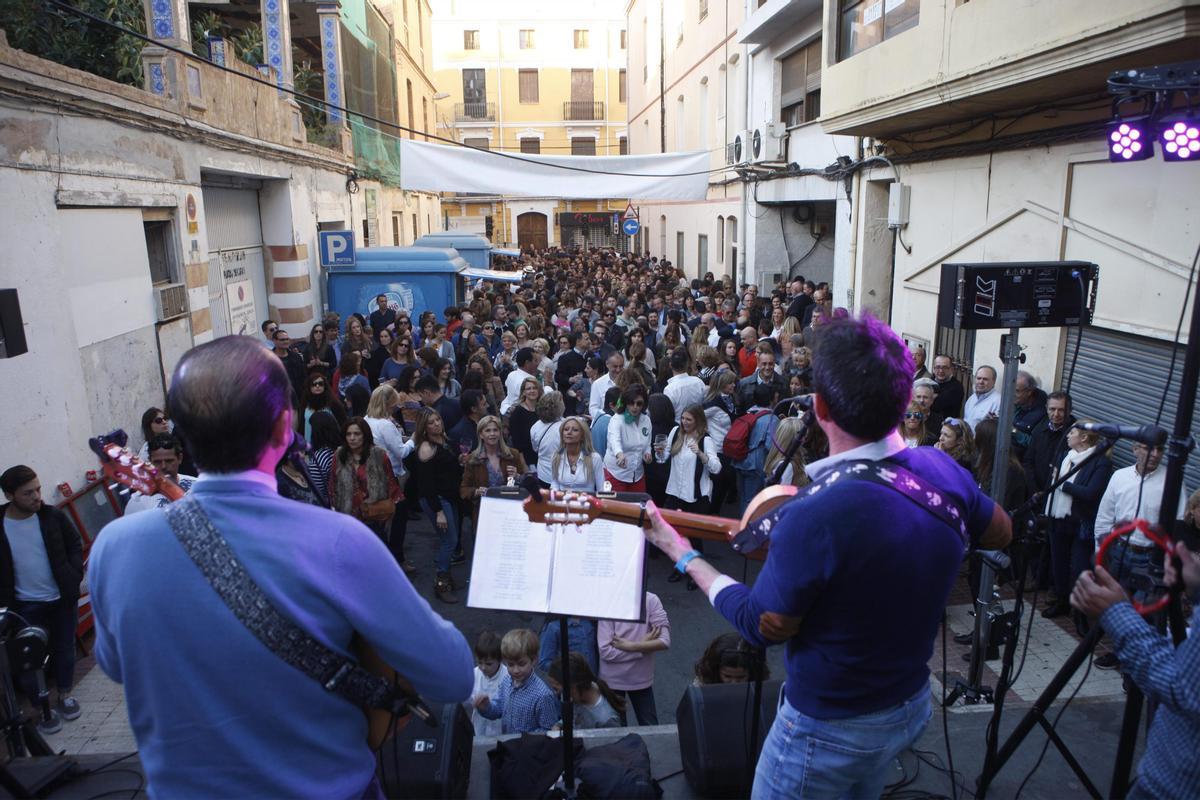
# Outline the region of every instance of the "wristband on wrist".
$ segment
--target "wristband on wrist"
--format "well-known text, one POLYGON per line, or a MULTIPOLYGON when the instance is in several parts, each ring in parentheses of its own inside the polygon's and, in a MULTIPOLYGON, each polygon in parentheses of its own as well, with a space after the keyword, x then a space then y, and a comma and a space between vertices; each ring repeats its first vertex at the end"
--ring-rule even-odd
POLYGON ((693 559, 701 556, 700 552, 694 549, 692 549, 683 555, 675 564, 675 569, 681 574, 686 574, 687 566, 693 559))

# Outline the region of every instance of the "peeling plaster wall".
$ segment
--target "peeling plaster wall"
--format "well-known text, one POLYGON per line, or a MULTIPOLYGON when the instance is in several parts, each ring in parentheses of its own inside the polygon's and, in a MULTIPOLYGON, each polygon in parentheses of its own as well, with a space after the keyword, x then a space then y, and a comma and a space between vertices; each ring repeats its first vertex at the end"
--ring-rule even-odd
POLYGON ((0 361, 0 381, 6 401, 0 432, 4 456, 0 468, 25 462, 38 471, 49 501, 60 499, 52 488, 65 480, 80 489, 85 471, 96 467, 86 439, 119 426, 129 431, 134 447, 141 445, 140 416, 147 406, 163 404, 165 387, 177 359, 195 342, 206 340, 208 245, 201 186, 202 175, 211 171, 275 180, 283 189, 271 198, 271 245, 306 244, 314 296, 321 277, 317 262, 317 221, 353 219, 345 185, 346 163, 336 151, 318 152, 308 144, 280 150, 269 142, 237 139, 216 131, 203 132, 149 95, 0 47, 0 222, 0 287, 18 288, 29 353, 0 361), (143 226, 143 208, 172 215, 177 282, 191 274, 190 309, 197 313, 157 323, 156 292, 151 282, 143 226), (196 232, 187 230, 187 195, 196 198, 196 232), (41 65, 36 71, 9 68, 31 60, 41 65))

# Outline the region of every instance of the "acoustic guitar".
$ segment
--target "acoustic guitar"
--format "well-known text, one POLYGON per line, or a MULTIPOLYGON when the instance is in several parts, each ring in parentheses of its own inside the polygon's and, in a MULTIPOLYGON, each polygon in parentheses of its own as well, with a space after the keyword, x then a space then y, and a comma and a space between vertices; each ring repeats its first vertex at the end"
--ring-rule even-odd
MULTIPOLYGON (((161 473, 153 466, 142 461, 127 448, 128 436, 122 429, 89 439, 89 445, 99 458, 104 476, 129 489, 145 495, 161 495, 174 503, 186 494, 180 486, 161 473)), ((361 666, 393 687, 395 695, 407 702, 405 714, 396 714, 390 709, 364 708, 368 723, 368 743, 373 752, 405 726, 413 713, 424 719, 429 718, 429 712, 410 682, 388 665, 365 639, 355 633, 351 643, 351 649, 361 666)))
MULTIPOLYGON (((637 493, 628 493, 591 495, 575 494, 565 496, 558 492, 541 493, 533 491, 524 501, 524 509, 531 522, 555 524, 587 524, 598 519, 617 521, 649 528, 652 523, 642 508, 650 496, 637 493)), ((798 489, 790 484, 765 488, 752 499, 740 520, 660 508, 661 517, 686 538, 725 542, 732 545, 738 534, 754 521, 795 497, 798 489)), ((744 554, 746 558, 765 561, 767 548, 767 544, 744 554)))

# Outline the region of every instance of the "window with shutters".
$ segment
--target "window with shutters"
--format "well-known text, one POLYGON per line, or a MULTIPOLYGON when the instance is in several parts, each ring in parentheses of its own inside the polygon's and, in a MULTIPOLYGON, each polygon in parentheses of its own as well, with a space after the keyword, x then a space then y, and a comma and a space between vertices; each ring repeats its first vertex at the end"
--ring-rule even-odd
POLYGON ((529 137, 519 139, 520 145, 520 153, 539 154, 540 152, 540 142, 539 138, 529 137))
POLYGON ((519 32, 519 49, 532 49, 535 47, 534 30, 532 29, 521 29, 519 32))
POLYGON ((574 49, 586 49, 589 47, 588 38, 589 30, 585 29, 574 29, 574 49))
POLYGON ((619 70, 618 81, 618 98, 619 102, 627 102, 627 70, 623 68, 619 70))
POLYGON ((479 50, 479 30, 464 30, 464 50, 479 50))
POLYGON ((618 140, 619 152, 620 155, 627 155, 629 151, 628 146, 628 139, 625 137, 623 137, 618 140))
POLYGON ((596 139, 593 137, 576 137, 571 139, 571 147, 572 155, 581 156, 592 156, 596 155, 596 139))
POLYGON ((518 73, 519 81, 519 102, 523 104, 535 104, 539 102, 539 75, 537 69, 520 69, 518 73))
POLYGON ((627 49, 627 31, 623 29, 619 33, 619 47, 623 50, 627 49))
POLYGON ((821 40, 817 39, 781 60, 781 93, 780 98, 781 118, 786 126, 792 127, 816 120, 820 113, 821 57, 821 40))
POLYGON ((489 149, 489 140, 485 137, 481 137, 477 138, 466 138, 462 141, 466 146, 485 150, 489 149))
POLYGON ((839 0, 838 60, 845 59, 918 25, 920 0, 839 0))

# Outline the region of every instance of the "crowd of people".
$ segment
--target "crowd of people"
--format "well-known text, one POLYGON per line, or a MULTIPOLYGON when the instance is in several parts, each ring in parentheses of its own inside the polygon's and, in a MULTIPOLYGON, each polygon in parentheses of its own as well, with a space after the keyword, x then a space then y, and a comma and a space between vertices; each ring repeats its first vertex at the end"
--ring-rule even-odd
MULTIPOLYGON (((971 512, 971 538, 981 546, 1008 542, 1006 508, 1045 517, 1050 555, 1042 575, 1053 590, 1042 616, 1073 615, 1082 632, 1096 607, 1071 595, 1092 571, 1095 546, 1121 520, 1157 517, 1162 491, 1161 448, 1137 445, 1134 465, 1115 471, 1097 435, 1078 427, 1067 391, 1044 391, 1028 371, 1017 375, 1012 431, 998 430, 1002 402, 995 367, 978 366, 968 393, 950 356, 916 347, 897 356, 895 333, 873 320, 860 323, 832 305, 828 286, 796 277, 767 293, 712 276, 689 281, 667 261, 606 251, 549 250, 527 256, 522 281, 476 284, 461 306, 411 313, 379 295, 370 314, 328 315, 299 343, 271 319, 262 324, 263 343, 282 365, 290 389, 291 411, 262 421, 289 421, 262 446, 275 456, 275 490, 282 498, 352 517, 373 532, 405 574, 418 570, 404 552, 409 521, 426 518, 438 537, 432 592, 442 603, 458 603, 455 567, 467 563, 480 500, 490 489, 533 482, 555 490, 645 492, 662 508, 740 517, 763 487, 778 482, 800 487, 825 478, 844 450, 885 455, 943 480, 971 512), (896 386, 871 387, 879 408, 857 407, 838 393, 862 376, 834 376, 829 365, 834 350, 883 371, 896 386), (991 497, 997 452, 1007 448, 1003 497, 991 497), (815 372, 824 337, 827 341, 826 372, 815 372)), ((658 596, 646 593, 647 620, 639 623, 570 621, 570 671, 577 727, 592 727, 657 722, 653 685, 653 653, 670 648, 670 622, 658 596)), ((0 592, 62 640, 78 589, 79 538, 64 516, 45 513, 35 472, 15 466, 0 481, 9 503, 0 516, 0 577, 16 574, 0 592), (29 545, 39 530, 45 546, 29 545)), ((558 619, 548 619, 541 633, 525 629, 481 635, 475 646, 475 684, 468 702, 479 732, 537 732, 562 723, 555 693, 562 690, 558 619)), ((701 555, 657 518, 651 541, 675 562, 669 578, 703 590, 737 630, 713 642, 695 668, 697 682, 747 680, 747 642, 770 644, 796 634, 786 616, 758 624, 741 617, 757 598, 698 560, 701 555)), ((234 464, 240 426, 221 433, 232 441, 192 454, 164 408, 153 407, 142 417, 142 457, 186 491, 205 484, 196 465, 234 464)), ((1116 577, 1124 591, 1136 596, 1154 545, 1135 532, 1114 553, 1132 567, 1116 577)), ((58 713, 78 717, 65 655, 57 650, 58 713)), ((819 697, 801 696, 788 680, 789 701, 807 713, 829 713, 819 697)), ((433 618, 425 621, 450 651, 462 655, 459 641, 433 618)), ((824 671, 789 651, 789 670, 805 668, 818 688, 824 671)), ((164 505, 161 496, 131 499, 126 517, 164 505)), ((886 690, 898 703, 917 703, 910 684, 886 690)), ((1117 667, 1120 643, 1096 665, 1117 667)), ((1197 497, 1178 513, 1193 526, 1197 497)), ((937 593, 920 612, 934 622, 937 593)), ((197 409, 219 401, 199 395, 188 401, 197 409)), ((780 576, 768 568, 760 580, 769 588, 780 576)), ((213 480, 200 494, 220 494, 220 480, 213 480)), ((185 428, 198 438, 200 411, 185 428)), ((926 677, 923 659, 908 676, 926 677)), ((388 577, 397 598, 412 599, 388 577)))

